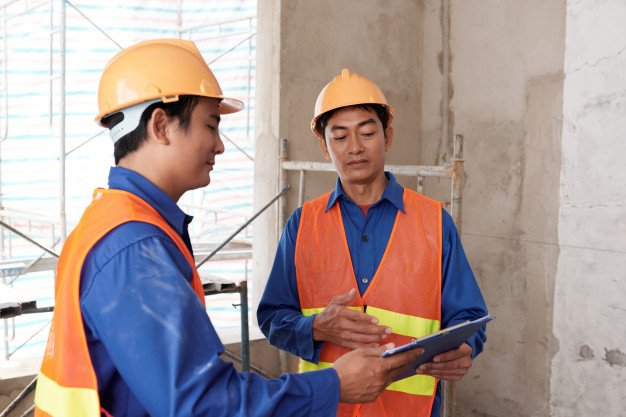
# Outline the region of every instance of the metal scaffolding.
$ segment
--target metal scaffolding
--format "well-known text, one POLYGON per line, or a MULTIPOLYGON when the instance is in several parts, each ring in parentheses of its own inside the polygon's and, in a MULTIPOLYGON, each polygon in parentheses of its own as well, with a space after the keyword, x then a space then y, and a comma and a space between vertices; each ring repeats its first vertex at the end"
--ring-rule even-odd
MULTIPOLYGON (((20 86, 9 85, 8 25, 12 19, 45 9, 48 14, 47 70, 48 96, 48 121, 51 136, 58 140, 58 176, 59 180, 58 197, 58 215, 47 217, 42 215, 7 209, 4 204, 4 195, 0 168, 0 227, 5 230, 0 230, 0 283, 7 293, 17 279, 29 273, 43 271, 54 273, 58 256, 54 251, 54 247, 60 247, 67 237, 66 186, 66 160, 68 155, 87 143, 100 136, 105 130, 99 132, 71 149, 67 150, 66 125, 66 94, 67 18, 68 6, 80 16, 92 29, 101 33, 119 48, 120 44, 95 23, 80 7, 68 0, 8 0, 0 3, 0 72, 0 101, 3 112, 0 116, 0 165, 3 157, 2 144, 11 137, 9 122, 9 90, 20 86), (42 251, 41 255, 18 260, 14 259, 14 234, 36 246, 42 251), (34 226, 39 231, 46 229, 48 236, 45 243, 29 236, 34 226)), ((256 15, 248 14, 232 19, 205 22, 184 26, 181 17, 183 1, 177 1, 177 25, 176 32, 179 38, 189 39, 199 42, 214 39, 221 39, 233 44, 211 59, 210 64, 228 56, 237 48, 247 48, 245 61, 246 71, 245 92, 249 102, 252 97, 254 62, 254 44, 256 15), (244 29, 232 30, 233 23, 244 29)), ((248 262, 251 257, 251 244, 230 241, 255 218, 257 214, 222 244, 195 244, 199 266, 208 260, 244 260, 244 278, 243 283, 235 284, 210 276, 204 279, 205 293, 209 295, 219 293, 236 292, 240 293, 240 304, 243 340, 248 340, 247 317, 247 281, 248 262)), ((3 342, 0 348, 0 362, 8 360, 21 346, 11 352, 9 344, 15 333, 14 317, 23 314, 51 311, 51 308, 39 308, 30 300, 13 306, 2 303, 0 298, 0 308, 3 312, 3 342)), ((252 127, 251 106, 246 106, 245 129, 246 139, 250 138, 252 127)), ((221 132, 223 139, 231 143, 249 160, 254 160, 242 147, 221 132)), ((242 346, 243 368, 249 368, 248 346, 246 342, 242 346)), ((194 210, 202 210, 202 217, 209 216, 217 218, 218 212, 197 206, 194 210)))

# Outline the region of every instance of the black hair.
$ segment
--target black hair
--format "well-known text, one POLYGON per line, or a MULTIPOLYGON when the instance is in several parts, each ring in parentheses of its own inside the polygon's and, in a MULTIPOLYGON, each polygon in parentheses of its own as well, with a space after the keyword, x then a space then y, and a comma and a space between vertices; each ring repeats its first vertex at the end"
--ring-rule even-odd
MULTIPOLYGON (((391 116, 388 107, 375 103, 368 103, 366 104, 359 104, 346 107, 352 107, 367 111, 374 111, 381 122, 385 134, 391 116)), ((345 107, 340 107, 339 108, 328 111, 324 113, 317 119, 315 129, 318 132, 325 138, 324 131, 330 119, 334 114, 337 111, 345 107)))
MULTIPOLYGON (((139 124, 136 129, 128 133, 118 140, 114 145, 114 153, 115 165, 118 165, 119 161, 129 154, 137 150, 146 138, 147 134, 147 123, 152 115, 153 111, 158 108, 162 108, 169 117, 177 117, 180 128, 186 131, 189 125, 192 113, 199 101, 199 96, 180 96, 178 101, 166 103, 161 102, 155 103, 147 107, 142 113, 139 124)), ((103 118, 101 122, 103 125, 110 129, 122 121, 124 116, 122 112, 116 112, 103 118)))

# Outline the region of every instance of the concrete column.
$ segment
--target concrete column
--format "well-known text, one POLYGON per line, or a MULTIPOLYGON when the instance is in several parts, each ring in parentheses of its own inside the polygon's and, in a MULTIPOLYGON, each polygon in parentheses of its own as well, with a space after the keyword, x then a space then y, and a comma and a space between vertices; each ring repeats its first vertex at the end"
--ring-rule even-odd
MULTIPOLYGON (((279 122, 281 113, 280 98, 280 91, 281 5, 279 1, 259 1, 257 11, 256 101, 256 117, 255 121, 256 133, 254 177, 254 211, 260 209, 275 195, 279 192, 278 179, 279 122)), ((253 278, 250 292, 251 302, 251 309, 255 310, 271 267, 279 236, 277 222, 278 202, 257 219, 254 224, 253 265, 253 278)))
POLYGON ((623 23, 626 18, 626 4, 622 1, 567 1, 567 29, 565 63, 563 146, 560 195, 561 201, 558 226, 560 249, 556 287, 557 298, 554 307, 554 331, 561 348, 554 358, 551 370, 551 415, 556 417, 611 416, 623 415, 626 402, 626 302, 626 173, 623 168, 626 157, 626 29, 623 23))

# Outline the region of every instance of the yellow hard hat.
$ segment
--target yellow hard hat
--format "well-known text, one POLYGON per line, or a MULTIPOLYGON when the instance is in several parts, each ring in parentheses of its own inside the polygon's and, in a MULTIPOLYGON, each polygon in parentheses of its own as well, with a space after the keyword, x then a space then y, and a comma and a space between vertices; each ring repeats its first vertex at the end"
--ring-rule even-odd
POLYGON ((323 132, 317 131, 316 127, 319 117, 326 112, 342 107, 363 104, 378 104, 387 108, 389 112, 389 118, 388 123, 390 124, 393 119, 394 113, 394 109, 387 101, 383 93, 377 85, 370 80, 344 68, 339 76, 337 76, 323 88, 318 97, 315 105, 314 116, 311 122, 311 129, 319 138, 324 138, 323 132))
POLYGON ((145 41, 124 49, 114 56, 105 68, 101 77, 98 92, 99 114, 95 117, 98 122, 105 116, 144 102, 152 101, 173 102, 183 95, 193 95, 220 99, 220 114, 239 112, 243 107, 243 103, 238 100, 224 97, 218 82, 194 43, 190 41, 175 39, 158 39, 145 41))

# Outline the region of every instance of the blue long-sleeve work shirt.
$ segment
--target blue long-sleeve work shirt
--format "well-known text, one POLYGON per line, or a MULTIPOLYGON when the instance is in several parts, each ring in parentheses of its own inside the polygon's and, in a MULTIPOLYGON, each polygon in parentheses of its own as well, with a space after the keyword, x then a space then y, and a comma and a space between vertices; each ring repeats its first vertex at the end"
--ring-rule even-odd
MULTIPOLYGON (((192 269, 170 238, 159 227, 139 222, 130 222, 117 227, 96 244, 88 254, 82 270, 80 293, 80 302, 89 351, 96 374, 102 406, 114 416, 142 417, 147 416, 335 416, 339 395, 339 381, 334 369, 312 375, 285 375, 279 379, 266 380, 253 373, 238 373, 230 363, 219 359, 224 349, 203 307, 191 286, 192 269)), ((143 199, 155 208, 191 248, 187 227, 191 219, 161 190, 141 175, 120 167, 114 167, 109 174, 109 187, 128 191, 143 199)))
MULTIPOLYGON (((302 209, 298 207, 290 217, 281 237, 272 269, 257 312, 257 317, 261 330, 272 344, 310 362, 318 363, 323 342, 314 342, 312 336, 312 323, 315 315, 306 317, 302 315, 298 293, 294 259, 295 247, 302 209)), ((360 293, 364 294, 380 263, 388 242, 398 210, 404 212, 403 195, 404 190, 391 173, 386 172, 388 183, 380 200, 369 208, 365 217, 360 207, 350 200, 344 192, 338 178, 334 191, 330 196, 327 208, 331 208, 335 203, 340 205, 348 246, 360 293)), ((487 308, 462 247, 456 228, 449 214, 443 209, 442 222, 442 287, 441 320, 442 328, 487 315, 487 308)), ((482 351, 486 336, 483 328, 466 342, 472 347, 473 358, 482 351)), ((440 391, 438 386, 431 416, 439 417, 440 391)))

